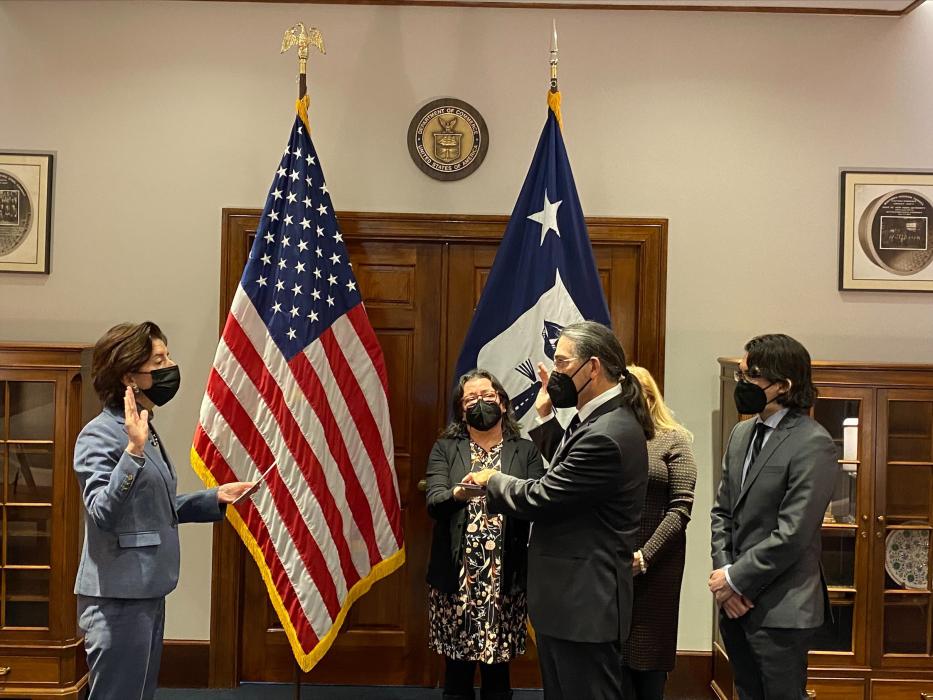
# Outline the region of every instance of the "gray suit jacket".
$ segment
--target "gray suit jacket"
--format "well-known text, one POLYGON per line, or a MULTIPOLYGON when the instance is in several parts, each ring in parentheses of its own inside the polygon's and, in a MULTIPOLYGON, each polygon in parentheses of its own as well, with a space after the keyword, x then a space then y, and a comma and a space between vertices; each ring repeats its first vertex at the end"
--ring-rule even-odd
POLYGON ((767 440, 755 462, 749 465, 744 485, 741 480, 744 463, 754 430, 755 419, 741 422, 734 428, 724 455, 722 476, 712 513, 712 558, 715 569, 730 564, 729 575, 734 586, 756 605, 743 619, 753 626, 802 629, 820 627, 828 610, 828 598, 821 568, 821 522, 832 493, 839 468, 835 446, 826 430, 808 415, 792 412, 786 415, 767 440))
MULTIPOLYGON (((125 451, 128 440, 122 408, 106 407, 99 415, 90 421, 80 433, 75 446, 74 467, 82 493, 85 509, 85 537, 74 592, 81 595, 114 598, 154 598, 166 596, 177 585, 179 570, 179 543, 177 526, 181 522, 207 522, 222 519, 225 509, 218 504, 216 488, 180 496, 176 495, 177 483, 176 474, 162 446, 146 442, 144 460, 135 458, 125 451)), ((150 436, 156 435, 150 424, 150 436)))
POLYGON ((646 438, 633 413, 616 398, 597 408, 562 446, 563 428, 553 419, 531 431, 530 436, 552 466, 540 479, 524 480, 501 474, 492 476, 486 489, 489 510, 533 521, 528 551, 528 612, 537 633, 568 641, 600 643, 625 640, 629 632, 632 602, 631 560, 645 498, 648 470, 646 438))

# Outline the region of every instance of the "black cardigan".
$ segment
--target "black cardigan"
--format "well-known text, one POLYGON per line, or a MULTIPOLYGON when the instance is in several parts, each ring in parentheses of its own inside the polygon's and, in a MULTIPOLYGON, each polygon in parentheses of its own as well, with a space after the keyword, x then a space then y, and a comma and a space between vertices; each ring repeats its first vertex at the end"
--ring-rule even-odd
MULTIPOLYGON (((452 495, 453 486, 462 481, 470 469, 470 442, 467 436, 459 438, 440 438, 433 447, 426 471, 426 496, 428 513, 435 521, 431 550, 426 579, 429 585, 443 592, 453 593, 459 590, 459 573, 463 559, 463 536, 466 525, 466 502, 458 501, 452 495)), ((527 575, 527 545, 529 537, 529 522, 504 516, 503 553, 503 591, 512 594, 525 591, 527 575)), ((523 479, 538 479, 544 474, 543 460, 538 450, 530 440, 514 436, 504 439, 500 459, 502 472, 523 479)))

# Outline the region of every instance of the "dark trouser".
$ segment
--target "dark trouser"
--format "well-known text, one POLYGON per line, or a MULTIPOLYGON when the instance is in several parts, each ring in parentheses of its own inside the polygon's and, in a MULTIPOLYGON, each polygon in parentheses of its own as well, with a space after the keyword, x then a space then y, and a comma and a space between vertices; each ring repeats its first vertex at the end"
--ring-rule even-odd
POLYGON ((445 697, 458 698, 474 698, 474 680, 476 668, 479 664, 481 680, 482 696, 490 698, 507 697, 510 690, 509 663, 486 664, 475 661, 452 659, 445 656, 445 672, 444 693, 445 697))
POLYGON ((665 683, 668 675, 666 671, 642 670, 633 669, 623 664, 622 670, 623 674, 623 685, 625 692, 624 697, 628 700, 663 700, 665 683))
POLYGON ((538 634, 536 640, 543 683, 545 700, 619 700, 622 696, 621 648, 618 642, 592 643, 568 641, 538 634))
POLYGON ((807 658, 810 643, 817 629, 750 628, 740 620, 732 620, 720 613, 720 630, 733 671, 735 684, 740 700, 802 700, 806 698, 807 658))
POLYGON ((162 653, 165 598, 145 599, 120 599, 92 597, 77 595, 78 623, 85 636, 85 647, 90 675, 88 700, 152 700, 155 696, 162 653))

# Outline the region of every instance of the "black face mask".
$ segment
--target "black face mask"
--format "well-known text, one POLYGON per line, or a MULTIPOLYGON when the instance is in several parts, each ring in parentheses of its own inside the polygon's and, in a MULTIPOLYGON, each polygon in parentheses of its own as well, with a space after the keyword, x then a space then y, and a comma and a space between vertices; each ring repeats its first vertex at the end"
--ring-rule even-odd
POLYGON ((479 399, 475 404, 466 409, 465 416, 466 421, 470 426, 479 431, 486 431, 491 429, 498 423, 502 416, 502 410, 498 404, 479 399))
POLYGON ((579 389, 577 389, 572 379, 581 369, 587 365, 589 359, 570 375, 565 374, 557 371, 552 371, 548 380, 547 391, 553 406, 557 408, 567 408, 574 407, 578 404, 579 393, 590 383, 592 377, 579 389))
POLYGON ((173 365, 168 367, 162 368, 148 372, 136 372, 136 374, 150 374, 152 378, 152 386, 147 389, 142 389, 141 393, 147 397, 151 402, 157 406, 162 406, 172 399, 176 394, 180 386, 180 371, 178 365, 173 365))
MULTIPOLYGON (((736 385, 734 391, 734 399, 736 407, 739 413, 747 415, 757 414, 764 410, 770 401, 767 398, 765 390, 756 384, 744 381, 739 381, 736 385)), ((768 387, 773 386, 773 381, 768 387)))

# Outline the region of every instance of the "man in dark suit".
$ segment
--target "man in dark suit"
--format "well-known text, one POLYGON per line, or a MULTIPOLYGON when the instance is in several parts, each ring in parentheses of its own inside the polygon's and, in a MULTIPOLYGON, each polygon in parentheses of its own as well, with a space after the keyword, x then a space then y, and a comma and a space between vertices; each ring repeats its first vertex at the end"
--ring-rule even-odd
POLYGON ((737 424, 724 453, 722 478, 711 514, 713 571, 708 584, 721 607, 720 627, 741 700, 799 700, 806 697, 807 655, 813 635, 830 613, 827 592, 821 569, 821 521, 832 494, 838 470, 836 450, 828 432, 806 413, 816 398, 809 353, 799 342, 783 334, 758 336, 747 343, 736 376, 735 400, 738 413, 758 416, 737 424))
POLYGON ((647 466, 646 440, 653 435, 653 427, 638 380, 628 374, 623 347, 608 328, 592 321, 566 326, 557 343, 552 374, 539 365, 542 389, 536 402, 538 424, 529 435, 552 465, 541 479, 525 480, 488 470, 471 475, 472 481, 486 486, 488 510, 533 521, 528 554, 528 609, 535 632, 546 700, 617 700, 622 697, 621 644, 629 634, 632 599, 632 555, 645 497, 647 466), (554 419, 552 407, 578 409, 566 430, 554 419))

